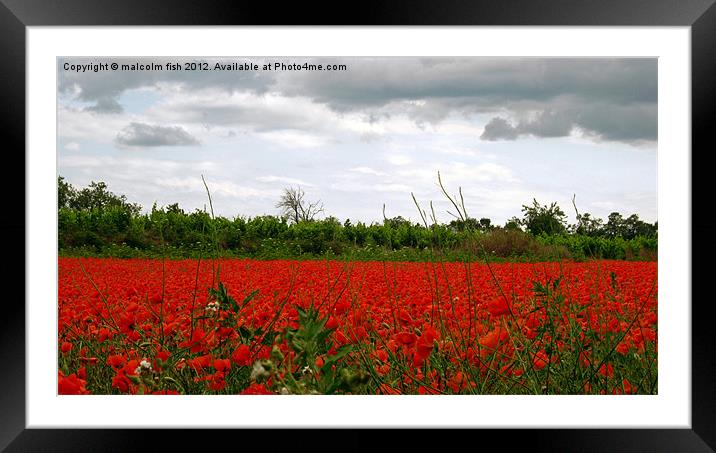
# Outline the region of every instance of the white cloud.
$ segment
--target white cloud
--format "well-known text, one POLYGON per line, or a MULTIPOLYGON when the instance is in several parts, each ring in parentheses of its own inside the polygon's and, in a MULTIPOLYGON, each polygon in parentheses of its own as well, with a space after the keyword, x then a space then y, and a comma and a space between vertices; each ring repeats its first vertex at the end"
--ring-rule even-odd
POLYGON ((425 185, 429 183, 437 183, 437 171, 440 171, 442 179, 444 184, 449 184, 453 186, 473 186, 477 183, 491 182, 508 183, 512 184, 520 182, 510 169, 502 165, 490 162, 471 165, 461 162, 444 163, 434 162, 430 162, 417 168, 409 168, 396 171, 397 175, 417 181, 425 185))
POLYGON ((406 155, 402 154, 392 154, 394 155, 389 155, 385 158, 390 164, 398 166, 405 166, 413 162, 412 158, 406 155))
POLYGON ((376 184, 373 189, 379 192, 397 192, 405 194, 409 194, 413 190, 410 186, 402 184, 376 184))
MULTIPOLYGON (((211 180, 206 183, 212 196, 219 195, 242 199, 261 197, 275 193, 275 190, 268 191, 240 185, 230 181, 222 180, 211 180)), ((203 182, 200 177, 172 177, 168 178, 159 178, 154 181, 160 187, 183 192, 200 193, 206 190, 203 182)))
POLYGON ((285 148, 293 149, 298 148, 316 148, 328 145, 332 140, 327 137, 318 135, 295 130, 281 130, 276 131, 257 133, 256 136, 275 145, 285 148))
POLYGON ((363 166, 359 166, 361 167, 356 167, 349 169, 349 171, 368 175, 381 176, 387 176, 387 173, 381 172, 369 167, 363 166))
POLYGON ((111 143, 119 130, 126 126, 130 119, 135 117, 123 114, 117 115, 101 115, 87 111, 65 107, 60 105, 58 112, 58 134, 59 138, 63 139, 91 141, 102 143, 111 143))
POLYGON ((67 142, 69 143, 65 144, 64 148, 72 151, 76 151, 80 149, 80 145, 76 142, 67 142))
POLYGON ((258 177, 257 176, 256 180, 261 182, 268 183, 272 183, 276 182, 294 185, 310 187, 314 187, 314 185, 305 181, 299 179, 288 177, 270 175, 258 177))

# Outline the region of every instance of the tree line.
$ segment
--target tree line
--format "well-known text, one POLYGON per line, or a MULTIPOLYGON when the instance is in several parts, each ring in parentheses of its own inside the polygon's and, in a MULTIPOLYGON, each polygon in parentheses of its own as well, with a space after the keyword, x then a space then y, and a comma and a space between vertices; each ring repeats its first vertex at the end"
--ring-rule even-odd
POLYGON ((212 250, 216 240, 226 255, 265 258, 282 258, 348 256, 358 259, 397 259, 414 260, 431 259, 436 254, 449 259, 478 258, 482 255, 510 258, 518 257, 539 259, 570 258, 652 259, 656 258, 658 225, 644 222, 635 214, 625 217, 616 212, 610 214, 605 222, 586 213, 577 213, 577 222, 569 225, 566 215, 556 203, 542 205, 535 199, 531 204, 522 206, 522 216, 512 218, 503 225, 493 225, 489 218, 460 217, 448 223, 414 223, 399 216, 368 224, 349 220, 342 222, 331 216, 318 220, 317 216, 325 211, 322 202, 308 200, 301 188, 286 188, 276 205, 281 214, 251 217, 237 216, 233 218, 214 217, 202 210, 186 212, 176 203, 161 207, 154 204, 149 212, 143 213, 140 205, 110 191, 104 182, 93 182, 79 190, 59 176, 58 181, 58 242, 61 255, 86 254, 105 256, 153 256, 164 253, 179 257, 197 256, 212 250))

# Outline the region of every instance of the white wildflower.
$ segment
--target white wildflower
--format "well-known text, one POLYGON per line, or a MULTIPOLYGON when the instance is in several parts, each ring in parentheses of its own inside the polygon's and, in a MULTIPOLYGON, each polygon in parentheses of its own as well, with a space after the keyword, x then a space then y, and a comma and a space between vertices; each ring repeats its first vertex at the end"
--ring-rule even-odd
POLYGON ((260 377, 265 377, 269 376, 269 372, 266 370, 261 362, 257 361, 253 366, 250 378, 254 380, 260 377))
POLYGON ((135 374, 140 375, 140 374, 149 373, 152 371, 152 367, 151 362, 150 362, 146 359, 142 359, 139 365, 135 370, 135 374))

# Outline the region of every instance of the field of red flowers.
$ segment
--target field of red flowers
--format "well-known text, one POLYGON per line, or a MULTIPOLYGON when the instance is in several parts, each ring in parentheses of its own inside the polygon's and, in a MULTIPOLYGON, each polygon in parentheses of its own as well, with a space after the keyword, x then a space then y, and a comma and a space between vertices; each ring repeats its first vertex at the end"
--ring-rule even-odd
POLYGON ((164 260, 59 258, 58 393, 63 394, 640 394, 657 394, 657 262, 612 261, 528 263, 416 263, 225 260, 164 260))

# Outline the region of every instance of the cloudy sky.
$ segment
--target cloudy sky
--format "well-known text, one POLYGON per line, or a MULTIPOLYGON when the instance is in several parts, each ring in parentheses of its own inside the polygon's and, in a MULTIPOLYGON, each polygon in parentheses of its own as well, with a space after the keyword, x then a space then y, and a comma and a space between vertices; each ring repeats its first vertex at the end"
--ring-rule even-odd
POLYGON ((437 185, 438 170, 448 191, 455 194, 461 186, 470 217, 488 217, 500 225, 513 216, 521 216, 521 206, 535 198, 544 205, 556 201, 573 220, 572 195, 576 193, 578 209, 605 219, 613 210, 652 222, 657 219, 657 59, 421 58, 170 58, 116 59, 70 58, 58 60, 58 172, 78 188, 95 181, 105 181, 110 189, 147 208, 178 202, 186 211, 203 208, 207 201, 200 176, 205 176, 213 195, 215 212, 228 217, 279 214, 275 206, 285 186, 302 187, 310 200, 321 199, 329 216, 367 222, 382 220, 382 205, 386 204, 386 216, 420 219, 410 192, 424 205, 433 200, 439 222, 449 222, 448 206, 437 185), (191 62, 203 60, 211 71, 65 71, 65 64, 191 62), (278 61, 315 64, 345 64, 345 71, 263 70, 261 65, 278 61), (255 63, 260 70, 213 70, 216 63, 255 63))

